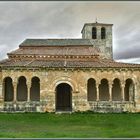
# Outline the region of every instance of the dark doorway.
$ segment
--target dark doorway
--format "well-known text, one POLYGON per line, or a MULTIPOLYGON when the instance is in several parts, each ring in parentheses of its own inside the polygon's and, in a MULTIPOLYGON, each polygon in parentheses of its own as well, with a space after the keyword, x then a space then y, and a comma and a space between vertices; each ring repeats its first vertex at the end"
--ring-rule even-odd
POLYGON ((6 77, 4 80, 4 101, 13 101, 14 95, 14 91, 13 87, 12 80, 10 77, 6 77))
POLYGON ((63 84, 59 84, 56 88, 56 111, 72 111, 72 92, 71 94, 72 90, 72 89, 70 85, 65 83, 61 83, 63 84))

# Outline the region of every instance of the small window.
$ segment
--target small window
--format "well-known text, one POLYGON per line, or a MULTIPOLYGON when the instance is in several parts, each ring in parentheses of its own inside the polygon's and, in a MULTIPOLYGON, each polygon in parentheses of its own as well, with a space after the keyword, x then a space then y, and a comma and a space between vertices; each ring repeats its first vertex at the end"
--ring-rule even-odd
POLYGON ((102 27, 101 30, 101 39, 105 39, 106 32, 104 27, 102 27))
POLYGON ((92 39, 96 39, 97 38, 96 35, 97 37, 96 33, 97 35, 96 27, 93 27, 92 30, 92 39))

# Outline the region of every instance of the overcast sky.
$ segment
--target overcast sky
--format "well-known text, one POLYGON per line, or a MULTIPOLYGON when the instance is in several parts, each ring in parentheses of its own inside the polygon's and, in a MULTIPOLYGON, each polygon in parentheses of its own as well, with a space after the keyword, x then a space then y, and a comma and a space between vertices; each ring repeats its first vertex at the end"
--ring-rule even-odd
POLYGON ((0 59, 6 58, 6 54, 11 51, 18 48, 19 44, 27 38, 81 38, 81 30, 85 22, 86 23, 90 23, 95 22, 95 19, 97 16, 98 22, 114 24, 113 29, 113 56, 115 60, 121 59, 125 62, 131 62, 140 63, 140 2, 108 2, 88 2, 84 1, 76 2, 61 1, 57 2, 53 1, 53 2, 46 1, 30 2, 12 2, 9 1, 5 2, 0 2, 0 59))

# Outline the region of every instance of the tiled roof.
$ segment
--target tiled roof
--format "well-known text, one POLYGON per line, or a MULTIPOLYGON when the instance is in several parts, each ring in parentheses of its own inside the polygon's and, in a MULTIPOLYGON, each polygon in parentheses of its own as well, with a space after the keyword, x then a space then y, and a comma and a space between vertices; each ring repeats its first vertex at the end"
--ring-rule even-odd
POLYGON ((82 55, 96 55, 100 52, 99 48, 93 47, 83 46, 67 47, 66 46, 64 47, 56 46, 58 47, 36 47, 22 48, 22 47, 10 53, 7 54, 12 55, 79 55, 77 56, 82 55))
POLYGON ((72 46, 70 47, 75 46, 87 46, 91 45, 90 46, 92 45, 89 39, 26 39, 26 40, 22 42, 19 46, 22 47, 27 46, 25 47, 30 46, 35 46, 33 47, 38 46, 38 47, 41 46, 45 47, 48 46, 72 46))
POLYGON ((8 59, 4 60, 0 62, 0 66, 20 66, 18 67, 22 66, 35 67, 43 67, 56 68, 60 67, 59 68, 67 67, 68 68, 135 68, 140 67, 140 65, 138 64, 132 64, 116 62, 112 60, 102 59, 97 59, 90 61, 75 61, 59 60, 54 60, 56 61, 49 60, 51 61, 43 60, 18 60, 16 61, 11 59, 8 59))
POLYGON ((131 68, 140 67, 140 65, 138 64, 129 64, 117 62, 114 61, 109 59, 103 59, 102 57, 98 57, 97 55, 101 56, 100 55, 101 53, 99 49, 99 48, 91 46, 92 45, 90 41, 91 40, 83 39, 27 39, 20 45, 19 49, 16 50, 10 53, 8 53, 9 57, 9 59, 4 60, 0 62, 0 66, 5 67, 14 67, 12 66, 19 67, 39 67, 60 68, 65 68, 63 67, 72 68, 131 68), (49 56, 65 56, 63 57, 51 57, 49 56), (71 57, 64 57, 66 56, 73 56, 71 57), (39 57, 33 57, 35 56, 39 56, 39 57), (93 56, 94 57, 89 57, 89 56, 93 56), (44 58, 40 57, 41 56, 43 56, 43 57, 44 58), (47 56, 48 57, 44 57, 44 56, 47 56), (44 46, 49 46, 47 47, 44 46), (22 57, 19 56, 24 56, 22 57), (79 57, 76 56, 81 56, 79 57))

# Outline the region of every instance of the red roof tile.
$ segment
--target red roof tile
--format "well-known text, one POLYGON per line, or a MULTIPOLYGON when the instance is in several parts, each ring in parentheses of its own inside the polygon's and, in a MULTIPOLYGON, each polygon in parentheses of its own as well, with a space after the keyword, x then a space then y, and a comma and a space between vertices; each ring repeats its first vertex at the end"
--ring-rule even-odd
POLYGON ((22 66, 35 67, 46 67, 55 68, 59 67, 61 68, 65 67, 70 68, 110 68, 108 67, 113 68, 131 68, 140 67, 140 65, 138 64, 132 64, 116 62, 111 60, 103 59, 97 59, 90 61, 73 61, 61 60, 57 61, 59 60, 52 61, 42 60, 19 60, 15 61, 11 59, 8 59, 0 62, 0 66, 11 66, 9 67, 14 66, 20 66, 18 67, 22 66))
POLYGON ((10 55, 95 55, 99 54, 100 51, 98 51, 100 50, 94 47, 83 46, 81 47, 82 46, 68 47, 61 47, 57 46, 57 47, 32 47, 24 48, 20 48, 10 53, 7 54, 10 55))

